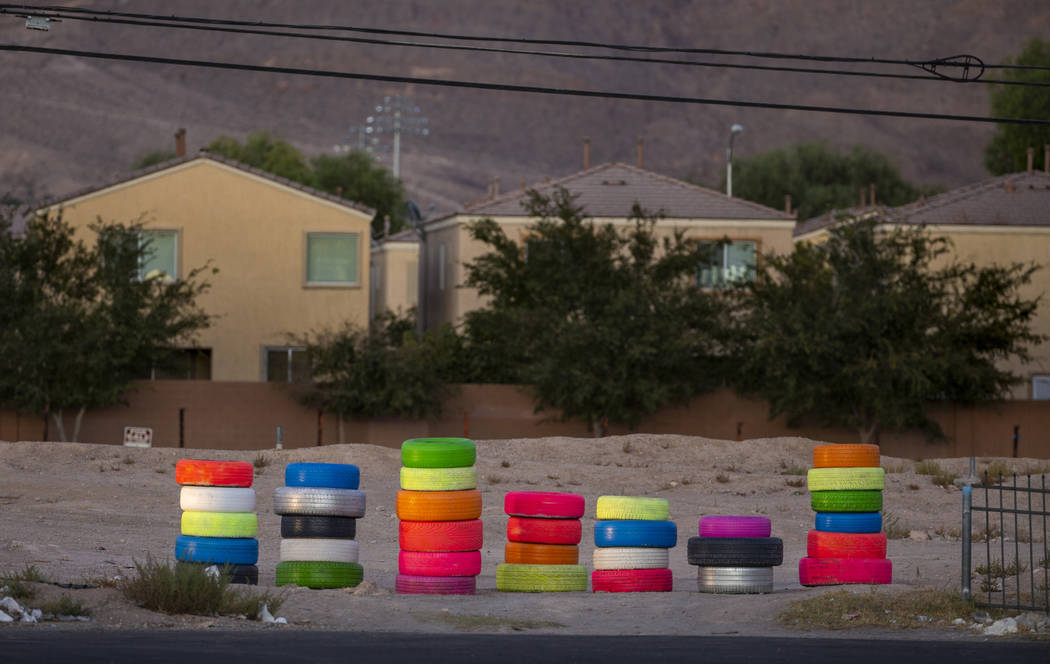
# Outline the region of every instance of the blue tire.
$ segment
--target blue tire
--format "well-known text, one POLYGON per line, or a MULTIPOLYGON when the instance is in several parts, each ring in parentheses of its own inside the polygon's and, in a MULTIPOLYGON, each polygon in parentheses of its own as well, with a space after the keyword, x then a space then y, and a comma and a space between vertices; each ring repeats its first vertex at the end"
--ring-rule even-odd
POLYGON ((595 547, 637 547, 672 548, 676 545, 677 537, 676 523, 669 521, 640 520, 600 520, 595 522, 594 533, 595 547))
POLYGON ((356 465, 348 464, 320 463, 295 463, 287 465, 285 472, 285 486, 299 486, 348 489, 358 489, 360 474, 359 469, 356 465))
POLYGON ((817 512, 815 518, 815 529, 819 531, 846 533, 879 533, 882 528, 882 516, 880 512, 859 512, 849 513, 817 512))
POLYGON ((235 538, 203 537, 180 535, 176 537, 175 550, 175 556, 177 561, 213 564, 246 565, 255 565, 258 560, 258 541, 254 538, 235 538))

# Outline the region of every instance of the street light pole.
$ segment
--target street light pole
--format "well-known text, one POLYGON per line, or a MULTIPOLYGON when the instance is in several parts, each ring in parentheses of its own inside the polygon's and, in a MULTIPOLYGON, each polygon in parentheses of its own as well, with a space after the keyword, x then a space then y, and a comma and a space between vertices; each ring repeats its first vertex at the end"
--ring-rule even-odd
POLYGON ((744 128, 738 124, 733 124, 731 128, 729 146, 727 152, 727 189, 726 193, 728 197, 732 198, 732 167, 733 145, 735 135, 742 132, 744 128))

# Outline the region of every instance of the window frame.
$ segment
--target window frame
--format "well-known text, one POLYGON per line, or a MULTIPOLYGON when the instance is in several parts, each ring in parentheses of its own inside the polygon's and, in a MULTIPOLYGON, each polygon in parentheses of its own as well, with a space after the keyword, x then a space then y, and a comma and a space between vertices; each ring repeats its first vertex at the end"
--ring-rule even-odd
MULTIPOLYGON (((175 274, 171 275, 165 274, 163 278, 170 281, 175 281, 181 278, 181 230, 176 228, 139 228, 136 233, 138 245, 140 250, 145 248, 146 240, 145 235, 149 233, 158 234, 170 234, 174 239, 174 243, 172 260, 172 264, 175 274)), ((146 279, 147 275, 144 271, 145 263, 140 256, 137 272, 137 278, 141 281, 146 279)))
POLYGON ((361 233, 349 231, 305 231, 303 239, 303 288, 362 288, 362 283, 361 267, 362 261, 361 233), (312 238, 353 238, 355 243, 354 268, 353 281, 311 281, 310 276, 310 243, 312 238))
POLYGON ((712 285, 706 285, 701 282, 700 270, 698 268, 695 280, 696 286, 706 291, 739 289, 741 284, 749 283, 757 277, 761 255, 761 241, 756 238, 721 238, 689 238, 699 245, 716 245, 728 239, 722 246, 721 264, 717 267, 720 273, 720 281, 712 285), (736 244, 753 244, 753 251, 754 263, 747 269, 744 277, 737 280, 729 281, 726 276, 728 253, 729 249, 736 244))
POLYGON ((262 347, 261 358, 262 382, 271 383, 291 384, 296 382, 293 378, 293 353, 298 352, 306 353, 306 346, 288 345, 266 345, 262 347), (279 381, 275 380, 271 380, 269 373, 269 358, 270 352, 285 351, 287 354, 287 366, 285 379, 279 381))
POLYGON ((1050 400, 1050 374, 1033 374, 1031 377, 1031 399, 1041 401, 1046 400, 1050 400), (1037 396, 1037 391, 1036 387, 1037 383, 1046 383, 1047 387, 1046 388, 1045 396, 1037 396))

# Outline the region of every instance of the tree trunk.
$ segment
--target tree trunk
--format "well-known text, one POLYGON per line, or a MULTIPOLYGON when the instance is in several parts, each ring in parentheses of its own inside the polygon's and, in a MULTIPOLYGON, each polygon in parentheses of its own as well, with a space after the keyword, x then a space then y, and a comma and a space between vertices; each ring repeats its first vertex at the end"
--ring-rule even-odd
POLYGON ((63 419, 63 409, 58 409, 52 412, 52 416, 55 422, 59 437, 62 442, 67 442, 63 419))
POLYGON ((865 427, 857 429, 860 438, 860 442, 866 444, 873 442, 877 434, 879 428, 877 423, 865 427))
POLYGON ((593 437, 600 438, 606 436, 607 424, 607 418, 605 417, 592 416, 591 421, 591 428, 593 437))
POLYGON ((76 416, 72 440, 72 442, 79 442, 79 435, 83 418, 86 411, 86 407, 82 406, 79 410, 76 416))

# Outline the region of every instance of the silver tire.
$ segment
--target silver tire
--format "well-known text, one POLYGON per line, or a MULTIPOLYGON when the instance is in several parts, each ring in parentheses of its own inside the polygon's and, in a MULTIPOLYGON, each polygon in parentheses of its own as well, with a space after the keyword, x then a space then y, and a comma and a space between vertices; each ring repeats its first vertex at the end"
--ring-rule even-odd
POLYGON ((309 562, 313 561, 326 562, 357 563, 359 556, 359 544, 356 540, 312 538, 296 538, 292 539, 282 539, 280 545, 280 562, 294 561, 309 562))
POLYGON ((708 567, 700 566, 698 570, 698 591, 704 593, 739 594, 748 594, 769 593, 773 592, 773 567, 708 567))
POLYGON ((274 513, 281 515, 322 515, 329 516, 362 517, 365 513, 365 493, 359 490, 331 488, 287 486, 275 488, 274 501, 274 513))

